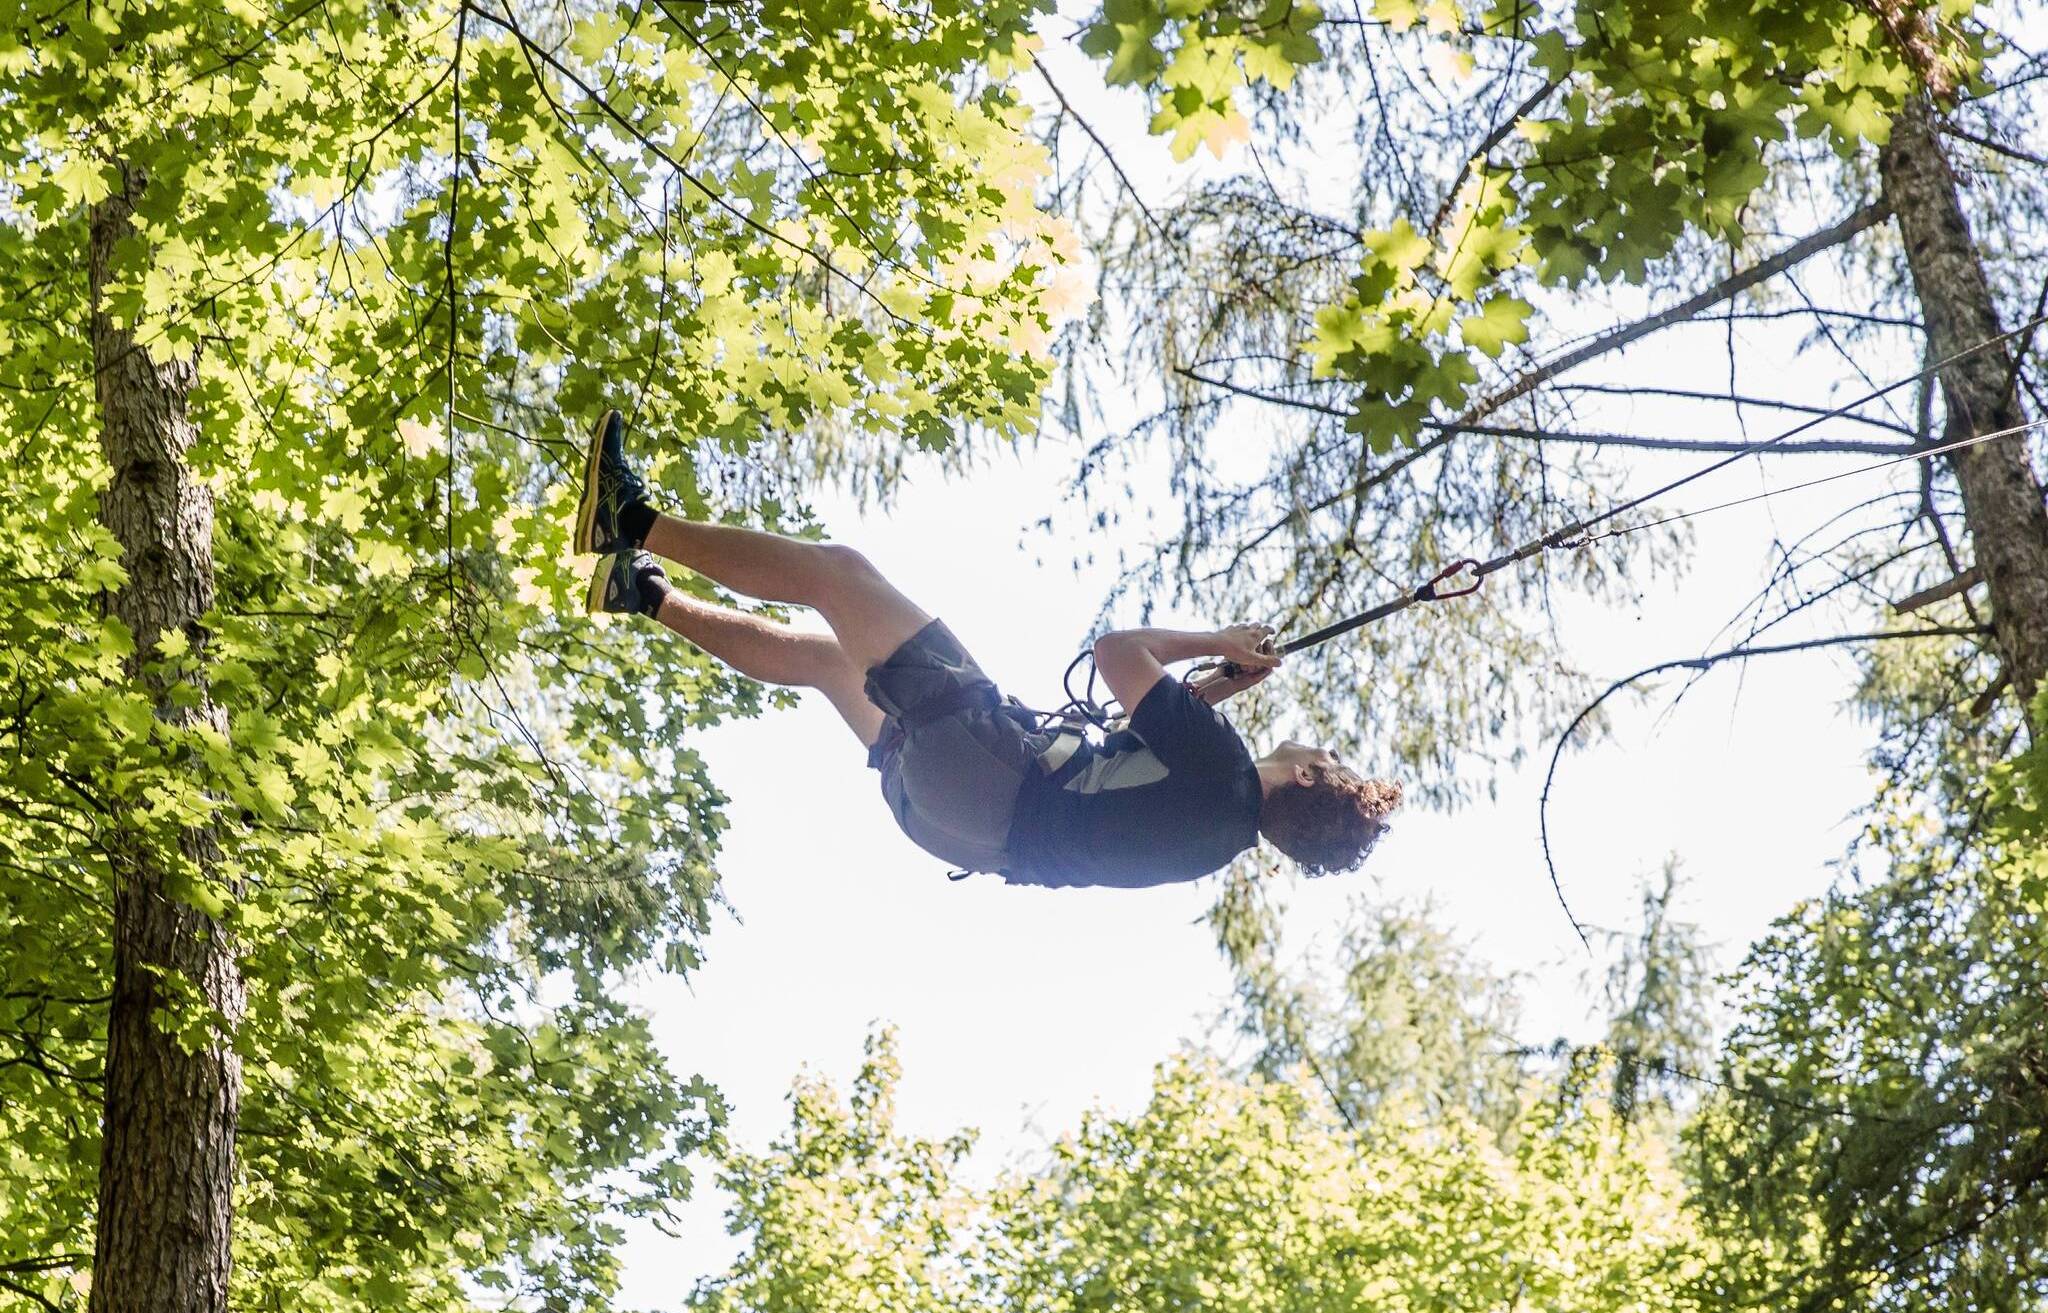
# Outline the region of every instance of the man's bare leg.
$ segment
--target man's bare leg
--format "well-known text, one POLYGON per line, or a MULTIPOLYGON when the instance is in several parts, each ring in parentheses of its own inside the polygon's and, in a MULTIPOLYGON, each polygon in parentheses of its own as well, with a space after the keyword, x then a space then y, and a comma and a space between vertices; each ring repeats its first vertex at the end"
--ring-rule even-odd
POLYGON ((750 529, 698 523, 657 515, 642 544, 648 551, 688 567, 728 589, 757 599, 808 606, 818 611, 834 631, 839 649, 859 676, 884 660, 933 618, 901 594, 862 555, 842 545, 814 543, 750 529))
POLYGON ((765 683, 819 689, 866 747, 874 745, 885 717, 864 695, 864 666, 858 666, 831 635, 801 632, 762 618, 706 603, 669 586, 663 591, 655 619, 742 674, 765 683))

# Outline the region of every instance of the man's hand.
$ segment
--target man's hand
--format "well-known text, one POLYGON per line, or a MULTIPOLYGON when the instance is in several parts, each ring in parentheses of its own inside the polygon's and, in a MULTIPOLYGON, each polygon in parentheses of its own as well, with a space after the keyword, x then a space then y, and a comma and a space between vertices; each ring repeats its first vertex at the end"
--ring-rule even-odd
POLYGON ((1217 652, 1224 664, 1199 674, 1189 682, 1189 689, 1198 698, 1212 706, 1263 681, 1282 663, 1282 657, 1275 649, 1273 628, 1265 625, 1239 624, 1216 632, 1217 652))
POLYGON ((1257 671, 1268 672, 1281 664, 1283 657, 1274 649, 1274 627, 1261 624, 1239 624, 1217 631, 1217 646, 1215 654, 1245 672, 1257 671))

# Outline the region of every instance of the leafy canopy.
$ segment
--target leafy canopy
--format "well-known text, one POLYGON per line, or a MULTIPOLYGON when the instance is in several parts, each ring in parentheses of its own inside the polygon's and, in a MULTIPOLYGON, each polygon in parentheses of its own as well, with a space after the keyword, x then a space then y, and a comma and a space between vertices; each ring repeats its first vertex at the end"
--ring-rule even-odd
MULTIPOLYGON (((1506 61, 1543 77, 1541 91, 1500 126, 1508 140, 1491 140, 1425 233, 1404 218, 1359 234, 1363 251, 1348 290, 1318 310, 1311 348, 1317 375, 1360 384, 1348 426, 1382 452, 1421 438, 1425 420, 1463 409, 1481 397, 1478 363, 1527 338, 1533 306, 1515 292, 1527 280, 1550 286, 1639 281, 1689 233, 1735 242, 1745 237, 1744 214, 1768 179, 1770 149, 1795 136, 1827 138, 1844 157, 1886 139, 1890 117, 1921 85, 1907 53, 1891 41, 1873 8, 1847 1, 1792 7, 1759 0, 1654 0, 1548 9, 1515 1, 1486 6, 1447 0, 1378 0, 1366 21, 1393 34, 1418 33, 1431 63, 1457 81, 1473 76, 1475 42, 1515 48, 1506 61)), ((1285 93, 1299 70, 1323 61, 1320 7, 1283 0, 1111 1, 1098 12, 1081 44, 1105 61, 1105 81, 1144 88, 1159 105, 1151 129, 1173 133, 1177 158, 1205 139, 1217 152, 1251 131, 1238 101, 1254 83, 1285 93)), ((1934 59, 1967 75, 1983 57, 1983 30, 1958 22, 1973 6, 1954 2, 1931 25, 1934 59)))
POLYGON ((964 1137, 933 1143, 897 1129, 890 1108, 898 1072, 887 1035, 872 1043, 849 1107, 816 1081, 798 1087, 789 1130, 763 1153, 730 1153, 724 1179, 736 1198, 730 1222, 749 1242, 734 1269, 701 1289, 695 1306, 711 1313, 782 1313, 822 1307, 882 1307, 909 1312, 1231 1309, 1260 1313, 1528 1305, 1580 1312, 1687 1306, 1686 1286, 1705 1258, 1669 1165, 1583 1089, 1532 1090, 1509 1142, 1456 1111, 1425 1117, 1412 1099, 1392 1098, 1352 1130, 1299 1069, 1281 1079, 1234 1076, 1213 1060, 1185 1054, 1161 1064, 1147 1105, 1128 1116, 1092 1113, 1033 1169, 981 1190, 960 1181, 964 1137))
MULTIPOLYGON (((584 431, 605 404, 628 408, 661 498, 693 514, 802 526, 772 496, 751 507, 730 477, 744 453, 771 444, 771 490, 802 480, 781 456, 792 433, 835 430, 870 447, 941 444, 960 422, 1012 434, 1031 425, 1045 366, 1032 352, 1055 231, 1032 203, 1042 152, 1019 132, 1021 108, 989 67, 1028 57, 1029 2, 891 11, 864 4, 57 3, 28 0, 0 15, 0 590, 0 900, 0 1263, 48 1300, 76 1301, 88 1262, 111 928, 105 838, 113 827, 176 860, 179 832, 210 822, 224 847, 218 868, 180 864, 176 895, 222 919, 250 985, 250 1011, 231 1039, 246 1065, 234 1298, 241 1307, 456 1309, 517 1294, 557 1307, 604 1307, 614 1283, 618 1217, 659 1213, 689 1186, 682 1157, 717 1134, 716 1092, 672 1072, 616 988, 627 971, 694 965, 713 902, 720 799, 689 739, 696 728, 760 707, 760 693, 682 644, 578 617, 585 564, 565 550, 584 431), (135 233, 113 251, 103 311, 157 359, 196 358, 191 472, 215 493, 218 606, 195 631, 135 636, 109 616, 105 594, 131 585, 95 502, 109 474, 100 452, 87 278, 90 207, 135 181, 135 233), (140 642, 181 699, 209 690, 228 730, 168 727, 122 665, 140 642)), ((167 981, 184 1004, 161 1021, 196 1037, 218 1023, 167 981)))

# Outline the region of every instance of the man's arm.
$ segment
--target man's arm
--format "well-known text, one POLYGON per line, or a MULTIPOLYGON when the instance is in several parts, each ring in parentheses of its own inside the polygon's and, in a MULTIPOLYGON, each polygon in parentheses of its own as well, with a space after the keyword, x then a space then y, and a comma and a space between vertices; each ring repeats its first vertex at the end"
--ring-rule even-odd
POLYGON ((1280 665, 1280 656, 1261 647, 1271 640, 1273 629, 1262 625, 1238 625, 1215 631, 1183 631, 1152 628, 1114 631, 1098 638, 1093 648, 1097 669, 1117 701, 1131 712, 1166 673, 1166 663, 1203 657, 1221 657, 1248 670, 1268 671, 1280 665))

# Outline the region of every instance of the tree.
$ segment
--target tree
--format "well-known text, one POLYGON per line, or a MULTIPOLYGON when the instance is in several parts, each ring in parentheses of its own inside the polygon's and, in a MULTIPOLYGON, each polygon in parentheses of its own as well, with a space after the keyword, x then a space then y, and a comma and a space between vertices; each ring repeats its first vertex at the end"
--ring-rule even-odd
POLYGON ((964 1136, 936 1142, 902 1134, 889 1113, 896 1070, 886 1039, 871 1044, 849 1109, 813 1079, 798 1085, 790 1130, 764 1153, 730 1155, 725 1179, 737 1199, 729 1217, 748 1244, 731 1273, 707 1285, 696 1307, 728 1313, 820 1308, 1044 1311, 1225 1307, 1252 1312, 1519 1306, 1575 1310, 1690 1307, 1688 1291, 1707 1254, 1679 1205, 1679 1182, 1667 1162, 1643 1149, 1584 1087, 1534 1090, 1506 1143, 1458 1110, 1423 1111, 1411 1095, 1395 1094, 1350 1126, 1302 1069, 1276 1079, 1232 1076, 1215 1060, 1183 1053, 1160 1065, 1148 1105, 1127 1116, 1092 1113, 1036 1166, 981 1190, 957 1179, 964 1136))
POLYGON ((752 1240, 730 1272, 699 1287, 690 1306, 708 1313, 797 1313, 801 1310, 871 1308, 917 1313, 960 1313, 980 1306, 964 1256, 974 1237, 979 1202, 955 1179, 974 1136, 964 1131, 937 1142, 903 1134, 895 1124, 895 1092, 901 1073, 892 1031, 870 1034, 849 1104, 826 1081, 807 1075, 792 1092, 789 1131, 762 1154, 729 1153, 719 1179, 735 1196, 728 1220, 734 1234, 749 1234, 752 1240))
POLYGON ((1889 879, 1800 906, 1752 950, 1741 972, 1765 981, 1746 1003, 1723 1055, 1723 1086, 1687 1132, 1701 1192, 1701 1214, 1737 1256, 1714 1283, 1714 1296, 1731 1307, 1915 1310, 1967 1306, 1998 1310, 2037 1309, 2048 1290, 2048 1150, 2038 1116, 2048 1089, 2041 1036, 2048 1021, 2048 954, 2038 929, 2048 904, 2048 752, 2037 746, 1994 771, 1983 797, 1982 844, 1960 858, 1928 843, 1910 814, 1873 826, 1893 861, 1889 879))
POLYGON ((1459 1111, 1427 1115, 1406 1098, 1391 1099, 1354 1131, 1338 1122, 1318 1091, 1290 1081, 1236 1081, 1200 1059, 1178 1059, 1161 1068, 1150 1105, 1132 1118, 1092 1117, 1059 1147, 1045 1176, 1015 1187, 992 1259, 1001 1307, 1028 1310, 1234 1308, 1276 1313, 1286 1310, 1539 1306, 1563 1311, 1689 1305, 1683 1284, 1703 1256, 1678 1205, 1677 1177, 1619 1130, 1596 1100, 1532 1098, 1507 1146, 1459 1111))
POLYGON ((1610 1101, 1622 1117, 1633 1116, 1645 1102, 1669 1108, 1696 1089, 1713 1057, 1713 1029, 1709 1013, 1713 982, 1708 953, 1698 925, 1678 919, 1675 903, 1682 887, 1677 859, 1668 859, 1658 881, 1644 885, 1640 924, 1633 934, 1611 932, 1607 937, 1614 950, 1604 981, 1609 1018, 1602 1051, 1610 1060, 1616 1078, 1610 1101))
MULTIPOLYGON (((1745 647, 1785 625, 1831 618, 1851 635, 1897 631, 1901 614, 1952 636, 1868 644, 1859 699, 1879 729, 1870 882, 1801 912, 1738 973, 1749 1004, 1716 1072, 1691 1083, 1716 1092, 1695 1124, 1701 1222, 1738 1255, 1697 1297, 1713 1305, 1828 1308, 2038 1304, 2037 1178, 2029 1132, 2012 1120, 2043 1057, 2024 951, 2038 912, 2012 896, 1985 847, 1985 777, 2025 733, 2048 612, 2048 525, 2037 471, 2038 361, 2044 163, 2036 151, 2040 59, 2001 34, 2002 10, 1974 5, 1696 3, 1549 7, 1387 3, 1346 11, 1294 4, 1155 6, 1117 1, 1101 7, 1085 39, 1111 83, 1137 86, 1185 147, 1248 138, 1257 157, 1168 207, 1125 197, 1094 237, 1109 286, 1135 290, 1174 270, 1122 323, 1105 310, 1066 346, 1083 376, 1130 364, 1167 379, 1159 410, 1095 451, 1090 472, 1158 432, 1171 448, 1185 517, 1166 554, 1133 570, 1133 583, 1233 608, 1280 593, 1303 620, 1359 609, 1429 576, 1442 561, 1538 542, 1634 492, 1782 433, 1759 459, 1908 458, 1919 475, 1769 545, 1769 578, 1728 628, 1745 647), (1844 376, 1831 396, 1742 384, 1758 362, 1736 346, 1737 325, 1799 322, 1803 378, 1838 357, 1844 376), (1688 327, 1713 383, 1608 372, 1632 345, 1688 327), (1281 419, 1262 470, 1232 482, 1216 436, 1235 406, 1281 419), (1635 398, 1677 402, 1725 431, 1637 430, 1624 407, 1635 398), (1879 356, 1926 369, 1916 386, 1837 410, 1909 371, 1879 356), (1317 120, 1332 105, 1353 106, 1348 143, 1317 120)), ((1558 669, 1547 612, 1557 590, 1611 600, 1620 580, 1683 564, 1683 528, 1653 504, 1570 556, 1551 549, 1472 605, 1423 608, 1297 662, 1305 715, 1323 733, 1351 732, 1443 797, 1461 797, 1486 753, 1513 753, 1547 713, 1586 702, 1583 682, 1558 669), (1361 690, 1327 711, 1330 689, 1361 690)), ((1078 174, 1069 194, 1100 197, 1078 174)))
POLYGON ((760 701, 686 647, 571 620, 582 566, 563 550, 582 428, 610 401, 658 438, 650 476, 690 512, 800 524, 770 496, 750 508, 720 488, 720 466, 752 446, 938 444, 958 421, 1010 433, 1031 420, 1044 367, 1028 350, 1054 233, 1031 203, 1039 164, 1012 96, 984 67, 1023 54, 1027 3, 885 15, 863 5, 170 4, 77 6, 34 0, 0 18, 0 409, 12 446, 0 474, 0 704, 0 1123, 10 1186, 0 1198, 0 1280, 22 1299, 168 1311, 250 1306, 449 1308, 503 1286, 560 1307, 603 1305, 613 1282, 614 1215, 659 1210, 687 1187, 681 1156, 716 1131, 716 1095, 669 1073, 611 987, 620 971, 651 960, 690 965, 712 900, 719 797, 681 734, 760 701))
POLYGON ((1428 906, 1417 910, 1356 899, 1326 967, 1290 965, 1280 928, 1278 896, 1267 880, 1233 878, 1209 916, 1220 948, 1234 971, 1238 1028, 1256 1044, 1246 1073, 1271 1079, 1305 1069, 1323 1089, 1340 1119, 1354 1125, 1370 1119, 1379 1106, 1390 1101, 1468 1117, 1497 1135, 1508 1135, 1523 1112, 1523 1067, 1514 1033, 1518 1004, 1510 981, 1499 978, 1433 920, 1428 906))
MULTIPOLYGON (((1879 158, 1886 198, 1896 214, 1914 288, 1926 318, 1928 355, 1945 363, 1940 375, 1945 404, 1944 441, 1959 444, 1976 435, 2020 428, 2028 422, 2017 386, 2020 362, 1999 338, 2004 324, 1963 210, 1960 187, 1923 100, 1907 101, 1879 158)), ((1986 586, 2004 675, 2024 706, 2048 674, 2048 511, 2024 441, 1961 448, 1949 456, 1982 580, 1986 586)), ((1921 75, 1936 89, 1945 69, 1923 64, 1921 75)))
MULTIPOLYGON (((1091 234, 1108 296, 1064 345, 1079 428, 1089 392, 1161 377, 1159 405, 1132 430, 1092 442, 1076 483, 1104 504, 1116 458, 1163 434, 1182 522, 1129 582, 1227 608, 1288 596, 1296 618, 1324 617, 1393 595, 1467 549, 1507 550, 1623 498, 1617 456, 1739 455, 1755 443, 1744 416, 1829 424, 1773 446, 1772 458, 1917 457, 1939 439, 1970 440, 2025 422, 2032 340, 2003 337, 2028 322, 2040 247, 2040 158, 2024 146, 2030 108, 2005 95, 2038 79, 2039 62, 1997 36, 1995 11, 1964 5, 1680 3, 1553 7, 1388 3, 1343 12, 1300 3, 1105 2, 1083 40, 1112 84, 1136 86, 1178 156, 1250 143, 1258 155, 1161 206, 1107 160, 1119 204, 1091 234), (1854 373, 1877 350, 1937 365, 1909 402, 1833 415, 1841 396, 1757 395, 1734 377, 1751 363, 1730 346, 1728 387, 1679 392, 1736 433, 1629 432, 1602 398, 1674 391, 1589 368, 1677 326, 1781 319, 1854 373), (1237 418, 1246 406, 1289 418, 1246 478, 1237 418), (2000 221, 2000 242, 1972 246, 1967 184, 2000 221), (1317 117, 1329 104, 1356 106, 1347 144, 1317 117)), ((1747 964, 1767 974, 1713 1073, 1701 1068, 1698 946, 1653 890, 1643 937, 1618 974, 1612 1085, 1576 1065, 1547 1090, 1563 1109, 1605 1087, 1636 1098, 1646 1054, 1708 1095, 1690 1137, 1698 1235, 1634 1259, 1596 1294, 1551 1288, 1527 1301, 1548 1308, 1613 1297, 1697 1307, 2031 1307, 2039 1303, 2039 999, 2031 886, 2041 835, 2009 817, 1983 847, 1981 773, 2023 729, 2020 694, 2039 682, 2044 534, 2028 439, 2010 436, 1918 465, 1924 477, 1773 549, 1773 575, 1734 625, 1751 641, 1799 616, 1855 615, 1864 633, 1874 601, 1909 598, 1958 640, 1891 642, 1867 659, 1866 696, 1892 776, 1875 842, 1891 869, 1788 922, 1747 964), (1930 808, 1956 823, 1928 842, 1930 808)), ((1372 1041, 1409 1038, 1371 1011, 1458 975, 1393 970, 1369 939, 1352 949, 1377 993, 1319 998, 1282 969, 1258 889, 1235 883, 1218 915, 1263 1073, 1244 1077, 1198 1061, 1168 1067, 1143 1115, 1094 1118, 994 1214, 986 1290, 1023 1307, 1398 1307, 1418 1291, 1458 1307, 1515 1301, 1496 1236, 1520 1252, 1578 1254, 1575 1230, 1523 1231, 1526 1178, 1488 1181, 1493 1210, 1463 1211, 1505 1143, 1536 1154, 1558 1134, 1521 1121, 1503 1141, 1459 1107, 1466 1082, 1439 1078, 1472 1018, 1432 1026, 1420 1073, 1379 1058, 1332 1074, 1350 1017, 1372 1041), (1430 1205, 1376 1212, 1352 1187, 1363 1178, 1430 1205), (1446 1143, 1467 1175, 1431 1170, 1446 1143)), ((1492 602, 1418 612, 1302 662, 1317 728, 1358 732, 1449 797, 1477 754, 1516 751, 1520 729, 1580 700, 1543 623, 1552 587, 1616 597, 1624 572, 1682 562, 1683 536, 1647 510, 1594 548, 1493 586, 1492 602), (1363 692, 1326 711, 1331 688, 1363 692)), ((1064 143, 1100 152, 1102 139, 1053 85, 1064 143)), ((1607 1216, 1597 1169, 1551 1206, 1607 1216)), ((1624 1171, 1646 1171, 1660 1141, 1629 1127, 1624 1171)), ((1067 198, 1101 198, 1075 173, 1067 198)))

